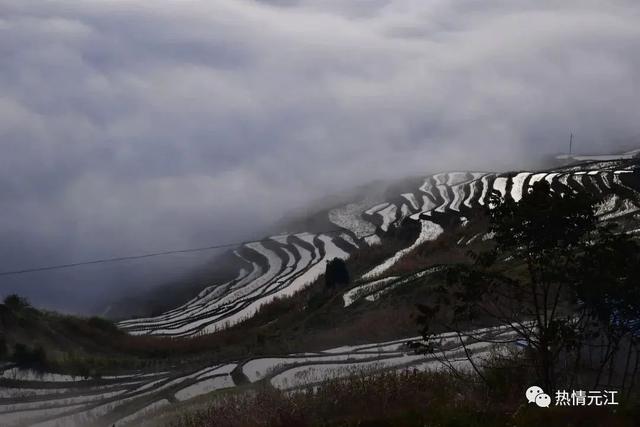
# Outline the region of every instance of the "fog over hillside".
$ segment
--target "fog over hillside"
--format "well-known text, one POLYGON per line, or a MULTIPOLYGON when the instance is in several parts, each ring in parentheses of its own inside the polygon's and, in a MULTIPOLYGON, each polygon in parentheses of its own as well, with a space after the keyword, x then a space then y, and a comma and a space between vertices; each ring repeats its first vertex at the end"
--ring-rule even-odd
MULTIPOLYGON (((119 1, 115 0, 52 1, 0 0, 0 267, 0 271, 236 241, 256 237, 286 215, 324 197, 375 180, 391 180, 445 170, 512 170, 536 166, 546 156, 567 149, 569 131, 574 133, 577 152, 614 152, 640 146, 640 26, 640 8, 635 1, 551 0, 522 1, 324 0, 119 1)), ((178 278, 214 254, 205 253, 0 278, 0 295, 17 292, 48 308, 87 312, 108 299, 141 291, 178 278)))

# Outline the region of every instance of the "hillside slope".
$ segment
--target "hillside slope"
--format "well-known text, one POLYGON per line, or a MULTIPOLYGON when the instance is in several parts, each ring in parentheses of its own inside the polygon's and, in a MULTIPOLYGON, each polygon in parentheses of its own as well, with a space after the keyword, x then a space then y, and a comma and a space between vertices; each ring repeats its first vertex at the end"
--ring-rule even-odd
MULTIPOLYGON (((0 368, 0 424, 10 426, 84 426, 141 425, 148 419, 151 426, 160 421, 149 416, 204 403, 210 396, 267 386, 288 391, 360 369, 392 370, 410 367, 421 370, 438 368, 438 360, 412 352, 407 342, 418 339, 412 311, 416 303, 429 299, 430 287, 442 283, 438 275, 441 265, 462 260, 467 249, 477 249, 491 242, 479 208, 486 205, 492 190, 517 200, 537 181, 547 180, 554 191, 587 191, 602 200, 597 213, 602 221, 617 220, 626 232, 640 235, 640 163, 635 159, 620 159, 567 165, 543 171, 522 171, 505 173, 459 172, 433 174, 381 201, 367 196, 323 211, 335 231, 282 234, 245 245, 234 252, 241 265, 234 279, 202 289, 197 297, 157 317, 125 320, 119 326, 132 335, 124 335, 126 346, 114 334, 112 354, 123 354, 135 348, 159 346, 158 365, 146 364, 140 368, 88 375, 34 373, 7 363, 0 368), (319 279, 325 271, 325 262, 335 257, 345 259, 354 280, 349 287, 327 292, 319 279), (180 346, 171 356, 161 346, 180 346), (196 358, 182 348, 194 345, 196 358)), ((489 341, 516 341, 503 327, 480 323, 469 327, 477 340, 467 345, 476 361, 489 357, 496 349, 489 341)), ((460 367, 470 363, 456 338, 444 329, 438 337, 440 353, 460 367)))
MULTIPOLYGON (((246 244, 233 253, 243 264, 235 279, 222 283, 216 283, 202 290, 199 295, 188 302, 159 316, 122 321, 118 325, 128 333, 167 336, 190 336, 222 330, 251 317, 263 306, 281 298, 291 296, 307 287, 324 272, 325 263, 334 258, 346 259, 375 245, 387 246, 387 237, 402 227, 409 228, 412 222, 419 231, 414 241, 363 273, 360 280, 371 280, 385 274, 405 256, 424 243, 435 239, 442 233, 467 222, 477 208, 487 204, 491 192, 496 191, 517 201, 536 181, 547 180, 555 191, 588 191, 603 199, 603 204, 600 213, 603 219, 634 214, 640 205, 639 182, 637 164, 633 159, 583 163, 537 172, 490 173, 484 172, 454 172, 440 173, 426 177, 417 188, 406 188, 383 202, 374 204, 366 195, 361 199, 332 209, 327 212, 327 218, 335 226, 335 230, 317 234, 309 233, 285 234, 271 237, 262 241, 246 244)), ((478 236, 462 236, 459 245, 465 245, 478 236)))

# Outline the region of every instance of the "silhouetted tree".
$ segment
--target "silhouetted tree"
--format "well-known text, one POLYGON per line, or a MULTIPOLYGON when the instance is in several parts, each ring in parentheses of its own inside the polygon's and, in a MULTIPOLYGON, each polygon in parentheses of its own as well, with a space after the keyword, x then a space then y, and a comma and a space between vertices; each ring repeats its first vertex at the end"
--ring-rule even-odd
POLYGON ((3 358, 7 356, 8 351, 6 341, 5 335, 0 333, 0 358, 3 358))
POLYGON ((325 284, 326 288, 332 290, 338 285, 345 285, 350 283, 350 278, 348 270, 346 264, 343 259, 335 258, 327 262, 326 266, 325 277, 325 284))
POLYGON ((13 311, 20 311, 26 308, 31 307, 27 299, 20 296, 16 294, 12 294, 5 297, 4 301, 4 305, 8 308, 13 311))
POLYGON ((482 253, 469 253, 472 263, 453 266, 446 273, 446 286, 439 286, 437 302, 430 306, 419 306, 424 335, 427 341, 436 322, 444 323, 448 329, 460 332, 468 328, 476 319, 507 325, 526 343, 527 351, 541 384, 551 391, 555 388, 558 378, 573 382, 580 367, 585 349, 599 339, 605 348, 596 378, 596 385, 607 363, 613 370, 613 357, 623 341, 635 344, 635 323, 640 317, 640 287, 636 285, 640 274, 640 247, 629 235, 615 232, 615 226, 600 223, 595 214, 596 201, 589 193, 554 192, 546 181, 537 182, 518 202, 497 193, 492 194, 486 213, 490 221, 490 232, 493 236, 494 247, 482 253), (560 360, 564 361, 562 373, 558 367, 560 360))
POLYGON ((38 346, 31 348, 21 343, 16 343, 14 347, 13 353, 11 356, 11 360, 19 366, 24 368, 39 369, 44 369, 47 364, 47 358, 45 350, 42 346, 38 346))

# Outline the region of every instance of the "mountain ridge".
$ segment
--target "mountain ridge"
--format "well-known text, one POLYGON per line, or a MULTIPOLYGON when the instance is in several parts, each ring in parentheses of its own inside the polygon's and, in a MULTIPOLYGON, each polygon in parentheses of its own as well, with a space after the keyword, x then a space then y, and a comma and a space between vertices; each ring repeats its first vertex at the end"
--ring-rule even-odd
MULTIPOLYGON (((347 259, 358 250, 380 244, 391 228, 399 228, 404 221, 420 222, 421 227, 450 229, 452 223, 460 225, 475 208, 486 206, 492 192, 496 191, 517 201, 525 191, 538 181, 545 180, 557 191, 588 191, 601 196, 609 193, 625 195, 613 201, 612 210, 626 209, 627 213, 635 213, 640 205, 638 194, 637 159, 625 158, 621 159, 572 164, 548 169, 544 171, 484 172, 440 172, 423 178, 418 188, 406 187, 379 204, 374 197, 364 196, 359 200, 326 210, 326 221, 339 230, 334 233, 321 233, 303 232, 274 236, 244 245, 233 253, 244 263, 235 280, 207 287, 191 301, 160 316, 122 321, 118 325, 129 333, 174 336, 186 336, 218 331, 248 318, 262 306, 282 297, 290 296, 306 287, 323 273, 323 264, 333 258, 347 259)), ((395 263, 387 261, 388 266, 376 274, 381 274, 395 263)), ((375 274, 368 274, 365 278, 372 278, 375 274)), ((437 234, 427 239, 434 240, 437 234)))

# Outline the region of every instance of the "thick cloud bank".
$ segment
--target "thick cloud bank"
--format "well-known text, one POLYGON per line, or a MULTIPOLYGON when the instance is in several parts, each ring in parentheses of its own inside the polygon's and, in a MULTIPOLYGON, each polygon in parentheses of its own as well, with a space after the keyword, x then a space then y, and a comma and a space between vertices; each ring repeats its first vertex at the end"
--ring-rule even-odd
MULTIPOLYGON (((252 235, 286 211, 327 193, 378 178, 390 178, 447 168, 513 168, 565 147, 569 131, 576 133, 576 144, 581 150, 603 151, 638 142, 640 131, 640 9, 636 1, 466 0, 320 0, 205 0, 82 0, 64 1, 0 0, 0 266, 2 270, 226 241, 252 235)), ((107 295, 160 282, 185 267, 176 260, 152 264, 94 268, 0 278, 0 294, 18 290, 43 306, 81 310, 107 295)))

